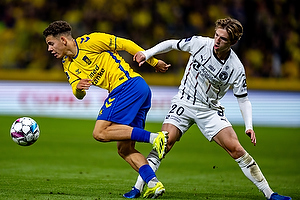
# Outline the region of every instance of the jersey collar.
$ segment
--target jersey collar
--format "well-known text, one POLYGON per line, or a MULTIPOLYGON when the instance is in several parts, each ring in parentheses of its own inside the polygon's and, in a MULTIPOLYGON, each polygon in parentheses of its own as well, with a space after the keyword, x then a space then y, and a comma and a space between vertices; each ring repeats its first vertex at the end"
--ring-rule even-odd
POLYGON ((223 61, 219 59, 214 50, 215 49, 212 49, 214 57, 222 64, 225 64, 226 60, 228 59, 230 55, 232 50, 230 48, 230 51, 228 55, 224 61, 223 63, 223 61))
POLYGON ((78 44, 76 40, 74 40, 76 45, 77 51, 76 55, 72 58, 75 59, 76 59, 79 53, 79 49, 78 44))

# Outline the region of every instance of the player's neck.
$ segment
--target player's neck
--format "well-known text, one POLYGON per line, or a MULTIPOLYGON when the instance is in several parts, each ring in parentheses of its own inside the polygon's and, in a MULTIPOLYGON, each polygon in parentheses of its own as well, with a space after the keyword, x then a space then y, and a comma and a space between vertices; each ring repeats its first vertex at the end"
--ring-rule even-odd
POLYGON ((72 39, 70 43, 69 41, 69 46, 67 55, 72 58, 76 56, 78 51, 78 49, 76 43, 74 39, 72 39))
POLYGON ((225 51, 218 51, 214 50, 215 55, 219 58, 218 59, 222 60, 226 60, 228 57, 230 53, 230 49, 229 49, 225 51))

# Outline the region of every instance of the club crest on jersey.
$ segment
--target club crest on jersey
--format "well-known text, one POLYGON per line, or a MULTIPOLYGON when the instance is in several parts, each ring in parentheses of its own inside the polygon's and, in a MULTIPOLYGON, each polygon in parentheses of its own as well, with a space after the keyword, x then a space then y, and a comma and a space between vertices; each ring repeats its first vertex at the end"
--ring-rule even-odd
POLYGON ((222 71, 219 75, 219 78, 223 81, 227 79, 228 77, 228 73, 226 71, 222 71))
POLYGON ((86 56, 84 56, 82 60, 84 61, 89 65, 92 63, 90 59, 86 56))

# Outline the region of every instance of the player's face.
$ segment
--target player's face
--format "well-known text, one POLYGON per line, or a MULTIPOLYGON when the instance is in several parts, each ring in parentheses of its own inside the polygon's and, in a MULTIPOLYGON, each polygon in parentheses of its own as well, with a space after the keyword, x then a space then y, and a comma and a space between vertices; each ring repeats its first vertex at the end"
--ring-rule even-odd
POLYGON ((230 39, 229 41, 229 36, 226 30, 221 28, 217 28, 215 32, 214 41, 214 50, 217 52, 224 52, 229 51, 229 50, 231 46, 230 39))
POLYGON ((63 58, 65 56, 65 52, 66 46, 62 40, 60 38, 54 37, 51 35, 50 35, 46 37, 46 42, 48 46, 48 50, 52 55, 53 53, 54 57, 59 58, 63 58))

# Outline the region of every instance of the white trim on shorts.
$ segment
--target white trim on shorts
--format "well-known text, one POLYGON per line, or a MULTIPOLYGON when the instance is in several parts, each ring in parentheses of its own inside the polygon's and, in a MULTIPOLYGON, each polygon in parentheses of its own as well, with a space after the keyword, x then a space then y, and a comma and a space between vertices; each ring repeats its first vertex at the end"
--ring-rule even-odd
POLYGON ((198 101, 194 106, 191 100, 181 99, 176 95, 172 98, 170 109, 163 123, 169 123, 177 127, 182 133, 182 136, 195 122, 199 129, 206 138, 210 141, 212 141, 213 137, 218 134, 218 132, 227 127, 232 126, 226 117, 224 111, 223 107, 217 108, 211 108, 207 105, 198 101))

